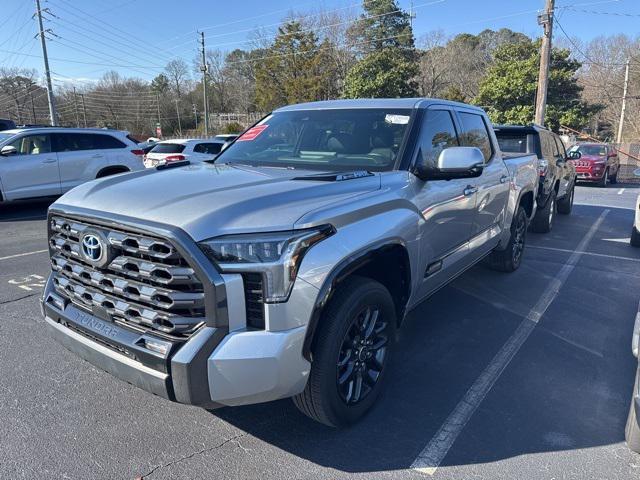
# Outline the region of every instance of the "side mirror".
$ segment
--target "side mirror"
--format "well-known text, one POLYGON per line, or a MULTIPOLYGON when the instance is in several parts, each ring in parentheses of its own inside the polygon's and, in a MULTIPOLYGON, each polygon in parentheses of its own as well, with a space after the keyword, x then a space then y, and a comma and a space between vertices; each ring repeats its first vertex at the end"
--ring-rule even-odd
POLYGON ((582 155, 580 151, 575 150, 573 151, 568 152, 567 157, 567 158, 571 160, 575 160, 580 159, 582 155))
POLYGON ((0 155, 5 156, 7 156, 17 154, 17 149, 13 146, 8 145, 3 147, 0 150, 0 155))
POLYGON ((416 166, 414 173, 422 180, 447 180, 461 178, 471 178, 480 176, 483 169, 485 160, 482 151, 476 147, 450 147, 441 151, 436 161, 435 165, 431 164, 427 164, 421 160, 416 166))

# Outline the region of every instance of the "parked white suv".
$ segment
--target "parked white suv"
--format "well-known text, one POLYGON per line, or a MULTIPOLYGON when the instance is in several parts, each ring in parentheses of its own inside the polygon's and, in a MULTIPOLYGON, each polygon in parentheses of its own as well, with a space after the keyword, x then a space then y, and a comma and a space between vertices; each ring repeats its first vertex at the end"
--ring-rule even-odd
POLYGON ((102 129, 79 129, 45 127, 41 128, 16 129, 0 132, 0 202, 39 197, 57 196, 84 182, 109 175, 143 169, 142 151, 134 140, 126 132, 102 129))
POLYGON ((198 162, 206 160, 212 160, 223 148, 227 142, 226 140, 217 138, 209 139, 175 139, 158 142, 145 157, 144 162, 146 167, 149 168, 162 164, 186 160, 198 162))

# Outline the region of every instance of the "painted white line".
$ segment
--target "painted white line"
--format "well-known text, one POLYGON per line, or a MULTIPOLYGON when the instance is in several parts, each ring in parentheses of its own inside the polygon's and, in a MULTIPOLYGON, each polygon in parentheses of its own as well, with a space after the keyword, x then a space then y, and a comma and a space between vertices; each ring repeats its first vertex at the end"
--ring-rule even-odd
POLYGON ((414 461, 410 468, 429 475, 435 474, 440 464, 470 419, 477 408, 505 369, 527 339, 557 295, 560 289, 575 267, 587 245, 595 234, 610 210, 606 209, 600 215, 563 266, 551 281, 533 308, 474 383, 436 433, 414 461))
MULTIPOLYGON (((628 261, 635 262, 640 262, 640 259, 636 258, 596 253, 595 252, 579 251, 582 255, 592 256, 612 259, 628 261)), ((545 250, 561 252, 566 253, 570 253, 577 252, 577 250, 573 250, 560 248, 540 246, 528 245, 525 247, 527 248, 545 250)))
POLYGON ((619 195, 621 195, 625 190, 625 188, 621 188, 617 193, 619 195))
POLYGON ((14 258, 36 254, 47 252, 48 252, 48 249, 43 249, 45 250, 40 250, 23 253, 8 256, 2 257, 0 257, 0 261, 2 260, 6 260, 14 258))

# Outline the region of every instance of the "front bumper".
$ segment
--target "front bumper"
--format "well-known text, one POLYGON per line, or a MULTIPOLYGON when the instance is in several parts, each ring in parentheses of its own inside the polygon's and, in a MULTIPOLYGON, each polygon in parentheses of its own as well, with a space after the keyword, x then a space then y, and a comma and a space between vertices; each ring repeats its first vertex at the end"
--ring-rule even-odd
MULTIPOLYGON (((264 402, 294 395, 304 390, 311 364, 302 356, 306 325, 280 331, 238 329, 229 333, 227 329, 204 326, 185 342, 168 344, 166 353, 162 354, 145 347, 149 336, 131 331, 82 309, 57 294, 50 278, 46 285, 42 301, 42 307, 47 327, 52 337, 68 349, 93 365, 137 387, 172 401, 211 409, 227 405, 240 405, 264 402)), ((308 287, 303 281, 300 289, 293 288, 292 296, 298 291, 308 292, 308 287)), ((229 313, 238 315, 242 312, 231 309, 229 313)), ((270 319, 275 323, 277 315, 270 319)))
POLYGON ((592 167, 587 169, 583 168, 576 168, 576 180, 580 182, 593 182, 602 180, 605 172, 605 168, 604 167, 600 169, 596 169, 592 167))

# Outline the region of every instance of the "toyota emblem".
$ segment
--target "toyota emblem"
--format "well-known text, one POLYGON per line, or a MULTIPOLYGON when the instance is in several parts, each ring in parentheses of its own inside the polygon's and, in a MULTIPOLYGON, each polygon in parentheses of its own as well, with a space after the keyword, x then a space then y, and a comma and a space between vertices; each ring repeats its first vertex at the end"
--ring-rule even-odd
POLYGON ((96 233, 86 233, 82 236, 81 243, 81 251, 86 260, 95 264, 99 264, 105 255, 104 255, 106 246, 104 244, 102 239, 96 233))

